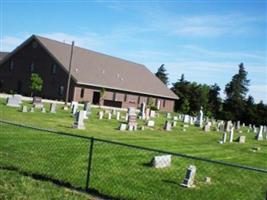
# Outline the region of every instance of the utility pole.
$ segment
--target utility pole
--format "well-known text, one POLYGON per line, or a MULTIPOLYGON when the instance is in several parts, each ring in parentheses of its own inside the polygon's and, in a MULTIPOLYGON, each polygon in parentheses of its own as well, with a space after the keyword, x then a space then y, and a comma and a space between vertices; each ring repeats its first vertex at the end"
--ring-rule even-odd
POLYGON ((66 92, 66 96, 65 101, 64 110, 67 110, 67 105, 69 94, 70 83, 71 75, 72 59, 73 55, 74 41, 72 41, 71 50, 70 58, 69 67, 68 79, 66 92))

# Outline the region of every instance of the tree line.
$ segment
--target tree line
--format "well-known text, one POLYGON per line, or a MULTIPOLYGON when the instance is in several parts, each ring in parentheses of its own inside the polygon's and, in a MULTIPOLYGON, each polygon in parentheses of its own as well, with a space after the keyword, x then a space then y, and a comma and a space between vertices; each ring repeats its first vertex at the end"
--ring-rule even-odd
MULTIPOLYGON (((232 78, 230 82, 225 85, 224 91, 226 98, 224 99, 220 98, 220 93, 221 89, 216 83, 212 85, 202 84, 197 83, 186 80, 183 73, 180 78, 176 82, 172 84, 171 90, 180 98, 175 104, 175 111, 191 115, 197 115, 202 105, 203 111, 205 115, 211 118, 226 120, 239 121, 243 122, 247 124, 263 125, 267 125, 267 105, 261 101, 255 104, 253 96, 247 96, 249 83, 250 82, 247 78, 247 70, 246 72, 243 62, 238 67, 238 71, 232 78)), ((167 86, 169 82, 168 78, 168 74, 163 64, 159 67, 157 72, 154 74, 167 86)))

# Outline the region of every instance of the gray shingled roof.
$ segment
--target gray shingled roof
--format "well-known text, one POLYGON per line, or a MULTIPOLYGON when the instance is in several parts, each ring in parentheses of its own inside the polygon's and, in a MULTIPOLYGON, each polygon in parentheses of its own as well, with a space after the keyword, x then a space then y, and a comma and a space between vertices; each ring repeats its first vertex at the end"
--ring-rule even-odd
MULTIPOLYGON (((168 88, 151 72, 143 65, 121 59, 75 46, 73 53, 72 72, 72 76, 76 79, 77 83, 114 89, 151 95, 175 99, 179 98, 168 88)), ((39 36, 34 36, 62 65, 68 72, 71 45, 60 42, 39 36)))
POLYGON ((5 56, 9 54, 9 52, 0 52, 0 60, 2 60, 5 56))

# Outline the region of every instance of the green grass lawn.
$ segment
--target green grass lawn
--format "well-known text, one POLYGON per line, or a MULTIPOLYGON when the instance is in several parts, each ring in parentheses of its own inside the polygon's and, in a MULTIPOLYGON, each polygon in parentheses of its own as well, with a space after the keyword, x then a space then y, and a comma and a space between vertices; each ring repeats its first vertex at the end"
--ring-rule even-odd
MULTIPOLYGON (((139 150, 101 142, 95 142, 94 147, 90 188, 97 190, 101 194, 119 198, 134 199, 240 199, 262 199, 267 188, 267 174, 256 172, 189 159, 178 157, 173 157, 171 167, 166 169, 153 169, 147 165, 153 156, 159 153, 139 150), (179 185, 184 178, 186 167, 191 164, 197 165, 196 188, 192 189, 185 189, 179 185), (211 177, 212 183, 207 185, 204 181, 206 176, 211 177)), ((58 109, 57 114, 36 112, 32 113, 22 113, 16 108, 6 107, 3 100, 0 103, 0 119, 7 120, 38 127, 51 129, 81 135, 91 136, 145 147, 149 147, 207 158, 242 164, 262 168, 267 168, 267 141, 256 141, 254 133, 247 133, 245 127, 242 134, 247 136, 246 144, 230 143, 222 145, 218 143, 222 133, 214 132, 205 133, 198 128, 191 126, 186 132, 182 132, 181 127, 182 123, 178 123, 176 128, 169 132, 162 130, 166 115, 162 114, 159 118, 155 118, 156 124, 155 130, 150 130, 131 132, 122 132, 118 131, 119 122, 114 119, 110 120, 104 119, 99 121, 97 115, 98 109, 94 109, 90 118, 86 122, 86 130, 78 130, 72 129, 73 117, 66 111, 58 109), (259 152, 253 152, 252 147, 260 147, 259 152)), ((89 142, 85 140, 52 134, 25 128, 1 124, 0 131, 0 165, 7 166, 16 166, 18 170, 40 174, 69 183, 77 187, 85 188, 89 142)), ((235 132, 235 139, 241 134, 235 132)))
POLYGON ((0 170, 0 200, 12 200, 16 199, 23 200, 44 200, 49 199, 60 200, 64 199, 75 200, 83 200, 90 199, 89 195, 82 194, 71 190, 56 186, 49 182, 39 181, 33 179, 19 174, 20 173, 4 170, 0 170))

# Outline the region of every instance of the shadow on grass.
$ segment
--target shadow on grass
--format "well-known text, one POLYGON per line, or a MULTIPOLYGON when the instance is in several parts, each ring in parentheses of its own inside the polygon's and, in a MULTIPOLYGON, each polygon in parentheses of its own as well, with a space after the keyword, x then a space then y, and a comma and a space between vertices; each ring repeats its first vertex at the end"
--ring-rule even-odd
POLYGON ((63 180, 59 180, 52 177, 49 177, 45 175, 23 171, 16 167, 12 166, 1 166, 0 164, 0 170, 13 171, 19 173, 19 174, 39 181, 43 181, 50 182, 60 187, 64 187, 69 189, 72 190, 86 194, 88 194, 92 196, 100 199, 111 200, 125 200, 120 198, 116 198, 103 194, 102 194, 95 189, 91 188, 87 189, 80 187, 75 186, 68 182, 66 182, 63 180))

